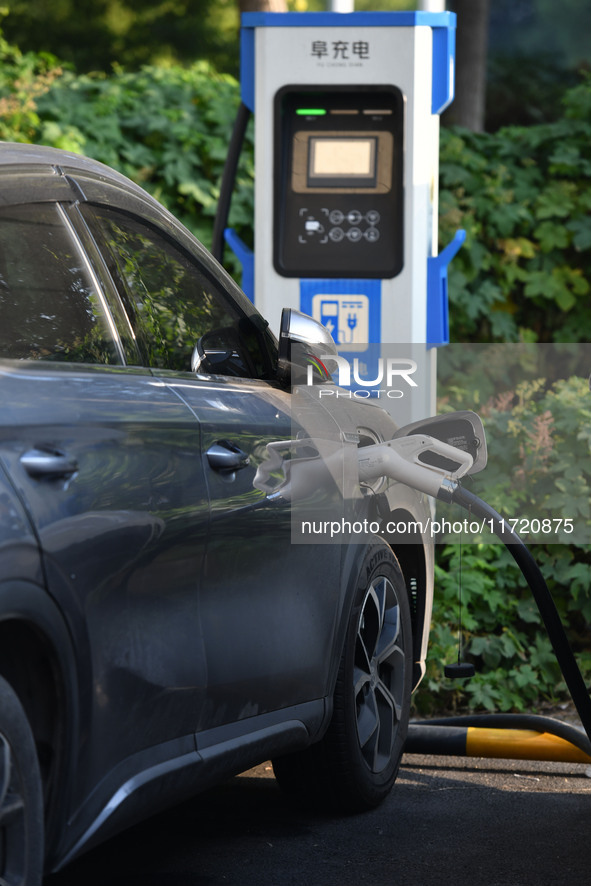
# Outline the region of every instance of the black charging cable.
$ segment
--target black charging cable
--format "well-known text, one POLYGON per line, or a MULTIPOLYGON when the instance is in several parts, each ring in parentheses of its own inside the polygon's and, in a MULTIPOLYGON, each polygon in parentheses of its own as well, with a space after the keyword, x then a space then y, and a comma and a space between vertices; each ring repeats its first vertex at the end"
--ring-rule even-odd
POLYGON ((453 501, 475 514, 487 520, 497 536, 505 545, 520 569, 531 590, 539 611, 567 686, 588 738, 591 740, 591 698, 571 648, 555 604, 542 573, 529 550, 503 517, 489 505, 477 496, 458 484, 452 495, 453 501))
POLYGON ((241 101, 235 120, 228 151, 220 188, 220 193, 213 231, 211 253, 222 264, 224 249, 224 232, 227 227, 233 190, 240 156, 250 115, 250 109, 241 101))

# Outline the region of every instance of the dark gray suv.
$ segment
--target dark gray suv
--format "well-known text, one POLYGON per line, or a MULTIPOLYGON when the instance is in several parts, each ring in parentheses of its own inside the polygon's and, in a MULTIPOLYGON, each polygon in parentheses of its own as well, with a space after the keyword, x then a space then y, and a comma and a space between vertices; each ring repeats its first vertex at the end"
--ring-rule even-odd
MULTIPOLYGON (((143 817, 271 757, 278 779, 289 792, 314 794, 348 811, 372 807, 387 795, 396 776, 407 727, 411 690, 422 678, 432 595, 432 548, 421 539, 364 539, 353 544, 293 543, 290 498, 267 492, 273 468, 262 469, 274 449, 304 438, 305 410, 294 414, 292 390, 278 367, 277 342, 260 315, 210 255, 171 215, 136 185, 103 165, 49 148, 2 144, 0 156, 0 883, 33 885, 86 849, 143 817)), ((380 517, 425 518, 428 505, 405 485, 365 486, 351 504, 359 521, 379 509, 380 517)), ((391 438, 396 427, 381 408, 352 403, 344 412, 337 438, 352 448, 391 438)), ((335 420, 320 410, 317 425, 334 435, 335 420)), ((277 489, 286 475, 275 469, 277 489)))

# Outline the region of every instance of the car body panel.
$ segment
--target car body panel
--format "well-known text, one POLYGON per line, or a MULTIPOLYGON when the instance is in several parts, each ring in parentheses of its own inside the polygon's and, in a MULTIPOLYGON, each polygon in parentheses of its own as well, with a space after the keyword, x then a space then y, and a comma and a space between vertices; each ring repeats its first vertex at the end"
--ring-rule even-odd
MULTIPOLYGON (((291 395, 262 381, 230 378, 175 377, 168 373, 161 376, 172 389, 177 390, 198 417, 201 426, 204 467, 211 505, 211 528, 200 594, 201 617, 208 672, 207 701, 200 720, 200 728, 209 728, 324 696, 329 692, 327 650, 332 649, 335 613, 341 596, 339 547, 335 545, 291 545, 292 513, 289 501, 266 501, 265 492, 253 485, 257 469, 267 456, 267 444, 289 440, 303 432, 291 410, 291 395), (229 441, 247 454, 249 465, 230 474, 212 469, 206 457, 209 447, 221 440, 229 441)), ((322 432, 338 438, 338 428, 328 414, 322 432)), ((339 492, 332 487, 326 494, 339 492)))
POLYGON ((95 787, 100 776, 133 751, 195 730, 206 678, 199 622, 197 594, 204 555, 209 506, 200 456, 198 423, 183 403, 162 383, 140 371, 27 362, 1 366, 0 387, 5 416, 0 431, 0 456, 34 520, 43 551, 48 590, 65 614, 76 641, 80 663, 88 661, 90 681, 86 682, 87 741, 81 746, 76 791, 78 803, 95 787), (79 469, 69 478, 31 477, 20 461, 24 453, 33 449, 56 449, 76 460, 79 469))
POLYGON ((27 581, 42 587, 44 582, 39 544, 31 523, 0 458, 0 574, 4 582, 16 579, 27 581))

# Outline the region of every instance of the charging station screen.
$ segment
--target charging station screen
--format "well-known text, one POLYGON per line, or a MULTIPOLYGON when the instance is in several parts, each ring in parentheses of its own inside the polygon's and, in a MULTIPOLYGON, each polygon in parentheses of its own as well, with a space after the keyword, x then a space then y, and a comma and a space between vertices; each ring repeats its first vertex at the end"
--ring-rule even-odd
POLYGON ((330 179, 335 186, 360 183, 361 184, 375 185, 376 167, 376 138, 320 138, 311 136, 309 140, 309 156, 308 183, 311 188, 322 179, 330 179))
POLYGON ((295 86, 282 88, 275 97, 274 244, 274 266, 278 273, 287 277, 390 278, 401 272, 403 260, 403 148, 404 102, 401 91, 391 86, 295 86))

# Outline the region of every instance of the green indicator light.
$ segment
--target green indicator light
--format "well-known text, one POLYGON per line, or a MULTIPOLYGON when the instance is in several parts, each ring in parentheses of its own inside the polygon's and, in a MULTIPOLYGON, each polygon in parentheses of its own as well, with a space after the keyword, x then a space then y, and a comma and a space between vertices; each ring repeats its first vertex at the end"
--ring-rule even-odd
POLYGON ((304 108, 300 109, 297 109, 296 112, 297 115, 314 115, 318 116, 325 115, 327 113, 325 109, 311 108, 304 108))

